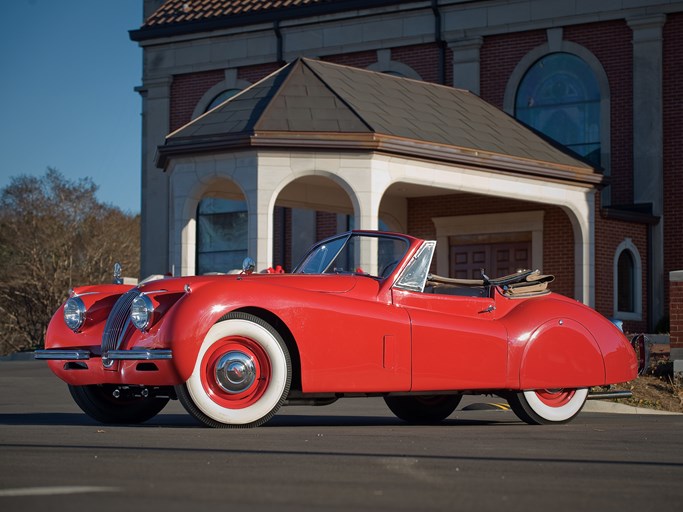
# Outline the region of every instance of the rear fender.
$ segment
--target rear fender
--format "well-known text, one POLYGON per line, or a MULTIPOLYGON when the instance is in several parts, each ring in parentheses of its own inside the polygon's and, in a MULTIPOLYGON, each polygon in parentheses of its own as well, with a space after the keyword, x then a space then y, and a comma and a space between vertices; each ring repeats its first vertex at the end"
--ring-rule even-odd
POLYGON ((605 371, 602 354, 596 341, 587 329, 577 321, 567 318, 555 318, 544 323, 533 332, 525 349, 520 370, 520 389, 568 388, 583 387, 603 384, 605 380, 605 371))
POLYGON ((501 318, 508 330, 510 344, 508 385, 510 389, 529 389, 550 387, 578 387, 626 382, 636 377, 637 363, 635 353, 623 333, 606 318, 594 310, 572 299, 553 294, 547 296, 527 299, 508 309, 506 315, 501 318), (539 327, 537 319, 544 319, 539 327))

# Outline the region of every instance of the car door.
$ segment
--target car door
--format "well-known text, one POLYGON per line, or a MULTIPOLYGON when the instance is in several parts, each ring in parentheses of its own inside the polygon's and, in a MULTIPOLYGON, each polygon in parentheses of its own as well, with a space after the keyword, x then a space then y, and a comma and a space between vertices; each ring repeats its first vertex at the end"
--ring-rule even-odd
POLYGON ((492 389, 504 386, 506 381, 508 344, 506 329, 496 317, 495 300, 489 297, 457 296, 430 293, 394 288, 392 292, 393 304, 406 310, 410 318, 411 329, 412 391, 433 391, 457 389, 492 389))

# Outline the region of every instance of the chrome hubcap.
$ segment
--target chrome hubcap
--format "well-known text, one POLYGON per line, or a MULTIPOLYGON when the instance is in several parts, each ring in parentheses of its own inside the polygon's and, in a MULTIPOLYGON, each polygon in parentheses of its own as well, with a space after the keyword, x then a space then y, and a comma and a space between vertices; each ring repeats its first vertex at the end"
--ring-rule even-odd
POLYGON ((236 351, 230 351, 221 357, 216 365, 215 374, 216 381, 221 388, 229 393, 235 394, 243 392, 250 388, 256 379, 256 368, 253 359, 248 355, 242 352, 236 351))

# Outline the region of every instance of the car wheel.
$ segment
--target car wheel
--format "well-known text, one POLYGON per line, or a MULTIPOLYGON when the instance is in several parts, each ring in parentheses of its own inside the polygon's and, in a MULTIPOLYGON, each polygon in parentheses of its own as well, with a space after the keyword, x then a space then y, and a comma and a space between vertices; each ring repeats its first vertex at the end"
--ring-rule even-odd
POLYGON ((120 391, 120 387, 115 385, 94 385, 80 386, 68 385, 69 390, 76 404, 89 416, 99 422, 107 424, 134 424, 146 421, 157 415, 168 403, 169 398, 147 397, 127 397, 125 392, 117 398, 115 394, 120 391))
POLYGON ((190 378, 183 384, 176 387, 176 392, 180 401, 189 413, 205 425, 217 428, 234 427, 255 427, 267 422, 278 410, 286 398, 291 384, 291 362, 288 350, 281 336, 268 323, 253 315, 242 313, 230 313, 210 329, 202 343, 190 378))
POLYGON ((559 424, 568 422, 576 416, 584 406, 588 393, 588 388, 582 388, 574 389, 557 389, 530 390, 512 393, 506 397, 513 411, 521 420, 529 424, 559 424))
POLYGON ((419 396, 388 396, 384 398, 385 402, 391 411, 400 419, 413 424, 432 424, 440 422, 447 418, 456 409, 462 398, 462 395, 421 395, 419 396))

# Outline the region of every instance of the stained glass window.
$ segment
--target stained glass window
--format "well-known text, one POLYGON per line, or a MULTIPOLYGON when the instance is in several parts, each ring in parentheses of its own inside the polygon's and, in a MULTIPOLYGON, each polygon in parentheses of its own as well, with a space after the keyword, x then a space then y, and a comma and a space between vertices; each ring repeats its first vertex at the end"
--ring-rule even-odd
POLYGON ((214 272, 226 273, 232 270, 241 269, 243 259, 247 256, 247 235, 248 223, 246 203, 242 201, 217 198, 205 198, 198 205, 196 245, 197 250, 196 271, 198 275, 214 272))
POLYGON ((538 60, 527 72, 518 88, 515 105, 515 114, 518 119, 586 158, 595 165, 600 165, 600 94, 599 85, 595 74, 585 61, 575 55, 567 53, 552 53, 538 60))

